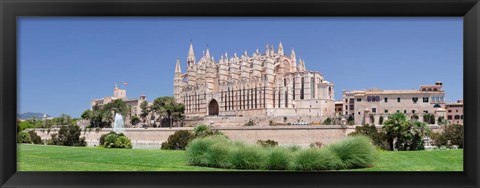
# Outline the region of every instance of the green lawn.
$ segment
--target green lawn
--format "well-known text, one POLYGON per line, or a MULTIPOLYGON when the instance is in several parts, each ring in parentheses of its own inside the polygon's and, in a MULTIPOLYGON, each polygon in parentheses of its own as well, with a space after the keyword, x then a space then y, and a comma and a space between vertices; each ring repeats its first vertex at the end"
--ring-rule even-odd
MULTIPOLYGON (((18 170, 21 171, 208 171, 229 170, 224 169, 200 167, 187 165, 184 151, 173 151, 142 149, 111 149, 87 147, 73 147, 53 146, 22 144, 18 144, 18 170)), ((393 152, 381 151, 377 161, 372 168, 356 169, 351 171, 463 171, 463 150, 445 150, 441 151, 423 151, 393 152)))

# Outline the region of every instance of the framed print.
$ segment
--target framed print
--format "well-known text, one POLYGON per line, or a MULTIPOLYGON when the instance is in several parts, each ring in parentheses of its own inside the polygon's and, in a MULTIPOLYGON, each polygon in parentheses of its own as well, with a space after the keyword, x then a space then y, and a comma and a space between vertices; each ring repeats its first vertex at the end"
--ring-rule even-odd
POLYGON ((156 187, 190 187, 207 186, 230 187, 376 187, 478 187, 478 115, 479 30, 480 6, 477 1, 297 1, 153 1, 18 1, 1 2, 1 55, 0 81, 1 187, 95 187, 99 186, 156 187))

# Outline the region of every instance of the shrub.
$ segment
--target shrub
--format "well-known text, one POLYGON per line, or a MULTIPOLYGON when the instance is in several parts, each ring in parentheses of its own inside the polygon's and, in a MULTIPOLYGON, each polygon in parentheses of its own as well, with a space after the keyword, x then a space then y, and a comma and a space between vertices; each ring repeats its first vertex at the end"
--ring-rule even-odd
POLYGON ((266 155, 265 150, 261 148, 263 147, 252 145, 238 145, 238 146, 231 149, 228 155, 228 162, 230 167, 237 169, 261 169, 263 165, 263 162, 266 161, 266 155))
POLYGON ((280 147, 275 147, 277 148, 273 148, 268 152, 266 161, 265 162, 265 168, 271 170, 285 170, 289 169, 290 165, 291 157, 289 149, 280 147))
POLYGON ((325 125, 331 125, 332 123, 332 119, 329 117, 325 119, 323 123, 325 125))
POLYGON ((106 148, 132 148, 131 142, 129 138, 120 133, 121 134, 112 133, 114 134, 108 133, 104 138, 103 146, 106 148))
POLYGON ((253 121, 251 120, 248 121, 248 122, 243 125, 246 126, 254 126, 255 125, 253 121))
POLYGON ((62 144, 58 139, 58 134, 52 134, 51 137, 52 138, 47 140, 47 145, 62 145, 62 144))
POLYGON ((325 170, 340 169, 344 168, 342 161, 335 153, 327 149, 321 149, 312 148, 301 151, 296 156, 294 160, 293 169, 298 170, 308 171, 315 170, 325 170))
POLYGON ((207 125, 202 124, 197 126, 193 129, 194 138, 195 137, 205 137, 215 135, 223 135, 223 133, 211 126, 207 126, 207 125))
POLYGON ((354 136, 356 137, 351 137, 341 142, 335 144, 329 145, 326 149, 330 150, 338 156, 342 160, 344 164, 343 164, 345 168, 362 168, 371 166, 376 157, 376 151, 375 147, 371 144, 371 140, 365 136, 354 136))
POLYGON ((204 166, 219 167, 226 167, 226 159, 228 151, 226 144, 229 144, 230 140, 223 136, 219 135, 214 136, 197 138, 191 141, 191 142, 186 149, 187 162, 192 165, 204 166))
POLYGON ((367 125, 369 124, 355 127, 355 131, 351 133, 348 134, 348 136, 352 136, 363 135, 368 137, 372 140, 374 145, 379 148, 384 150, 388 150, 390 148, 389 147, 385 133, 381 131, 377 130, 378 129, 374 126, 376 125, 367 125))
POLYGON ((29 131, 28 133, 30 137, 33 144, 43 144, 43 142, 40 136, 39 137, 35 131, 29 131))
POLYGON ((118 148, 132 148, 131 140, 128 137, 124 136, 119 136, 115 141, 115 147, 118 148))
POLYGON ((273 147, 278 146, 278 142, 277 142, 273 140, 257 140, 257 144, 263 147, 273 147))
POLYGON ((17 131, 20 132, 21 132, 26 129, 33 128, 35 127, 35 125, 27 121, 19 121, 21 122, 17 122, 17 131))
POLYGON ((177 131, 173 134, 169 136, 167 142, 162 143, 161 149, 181 150, 185 150, 185 149, 187 145, 194 137, 194 136, 190 131, 184 130, 180 130, 178 131, 177 131))
MULTIPOLYGON (((58 134, 55 135, 58 142, 56 145, 73 146, 86 146, 85 138, 84 137, 80 138, 81 132, 81 130, 79 126, 73 125, 68 125, 66 126, 61 126, 60 130, 59 130, 58 134)), ((53 140, 53 136, 52 134, 52 138, 53 140)))
POLYGON ((449 140, 450 140, 452 145, 458 145, 459 148, 463 148, 464 138, 464 129, 463 125, 453 124, 451 125, 447 125, 445 129, 444 134, 448 141, 449 140))
POLYGON ((138 124, 140 122, 140 118, 137 116, 133 116, 131 119, 131 124, 134 125, 138 124))
POLYGON ((29 133, 22 131, 18 133, 17 138, 17 143, 32 143, 31 138, 29 133))
POLYGON ((453 125, 448 125, 444 126, 442 131, 439 133, 431 133, 430 136, 433 142, 432 144, 436 146, 448 146, 448 140, 450 140, 450 144, 452 145, 456 145, 460 148, 463 148, 464 138, 464 129, 463 125, 451 124, 453 125))
POLYGON ((106 134, 101 135, 99 140, 99 144, 103 146, 105 141, 106 136, 113 134, 113 135, 122 136, 126 136, 122 133, 117 133, 113 131, 110 132, 106 134))

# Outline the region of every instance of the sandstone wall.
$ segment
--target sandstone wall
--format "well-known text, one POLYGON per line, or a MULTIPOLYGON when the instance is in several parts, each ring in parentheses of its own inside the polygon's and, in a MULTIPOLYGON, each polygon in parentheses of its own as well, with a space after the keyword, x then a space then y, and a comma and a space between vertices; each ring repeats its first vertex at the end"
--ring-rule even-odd
MULTIPOLYGON (((219 127, 218 129, 233 140, 242 141, 248 143, 255 143, 259 140, 275 140, 281 145, 297 145, 305 147, 308 147, 311 143, 320 142, 324 144, 331 144, 342 140, 346 138, 348 134, 354 131, 353 127, 346 128, 336 125, 311 125, 307 126, 259 126, 237 127, 219 127)), ((174 128, 150 128, 146 129, 142 128, 127 128, 124 133, 127 136, 131 139, 133 145, 151 145, 159 148, 162 142, 165 142, 171 134, 178 130, 192 130, 192 127, 176 127, 174 128)), ((94 128, 89 131, 82 131, 81 137, 85 137, 88 145, 93 146, 98 145, 98 142, 101 135, 109 133, 113 129, 106 128, 96 131, 94 128)), ((51 129, 49 133, 46 129, 36 129, 37 134, 45 140, 51 138, 51 134, 57 133, 59 129, 51 129)), ((439 131, 438 127, 430 127, 434 131, 439 131)))

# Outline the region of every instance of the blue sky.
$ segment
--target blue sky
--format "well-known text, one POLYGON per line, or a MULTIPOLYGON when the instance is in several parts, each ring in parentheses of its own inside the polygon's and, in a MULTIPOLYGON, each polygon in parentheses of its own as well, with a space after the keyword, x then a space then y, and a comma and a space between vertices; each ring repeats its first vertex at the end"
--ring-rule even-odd
POLYGON ((89 109, 91 99, 113 95, 113 85, 128 82, 127 93, 128 98, 136 98, 140 95, 146 95, 149 102, 160 96, 173 95, 173 76, 176 58, 180 58, 184 72, 189 43, 192 39, 197 60, 201 57, 202 52, 208 46, 216 60, 226 52, 231 56, 235 52, 240 55, 246 50, 251 55, 257 48, 263 53, 266 44, 274 45, 276 51, 281 41, 288 55, 293 47, 298 58, 304 59, 307 69, 321 72, 327 80, 335 83, 335 99, 341 99, 342 90, 377 88, 386 89, 418 89, 419 85, 433 84, 436 80, 443 81, 447 101, 452 102, 463 97, 463 22, 461 17, 423 18, 229 18, 221 18, 111 17, 76 17, 20 17, 18 21, 18 112, 41 112, 56 116, 65 113, 78 118, 84 110, 89 109))

